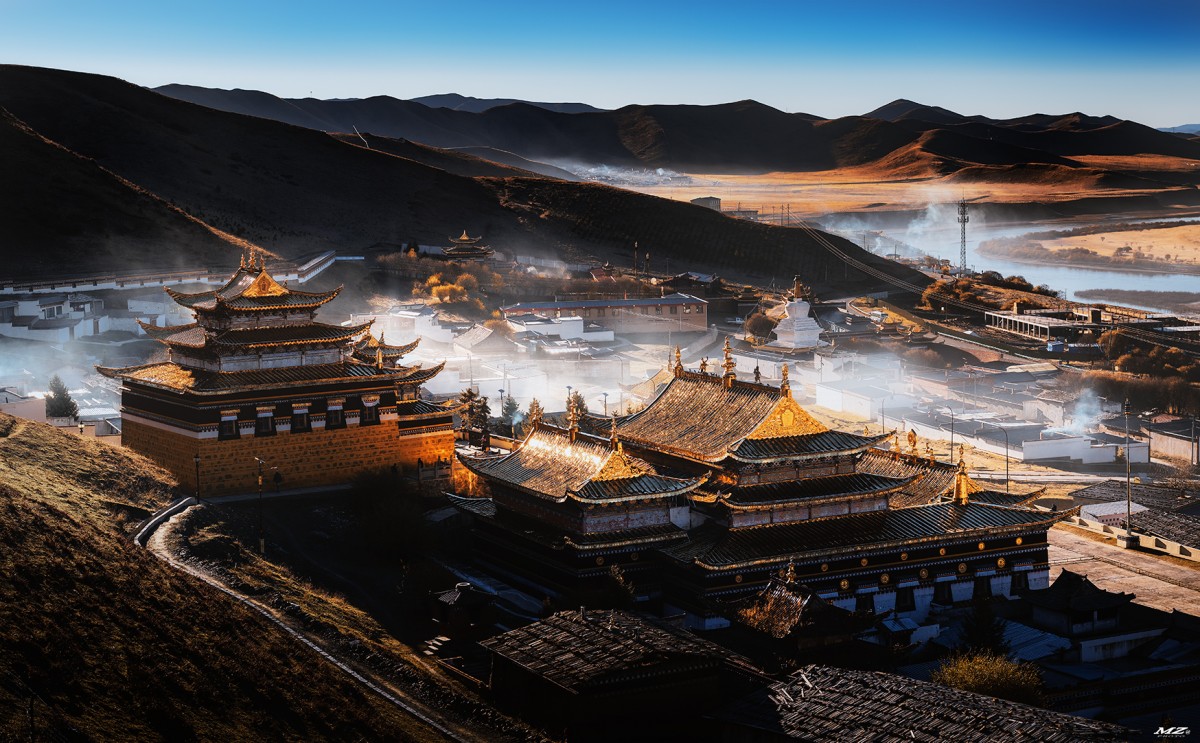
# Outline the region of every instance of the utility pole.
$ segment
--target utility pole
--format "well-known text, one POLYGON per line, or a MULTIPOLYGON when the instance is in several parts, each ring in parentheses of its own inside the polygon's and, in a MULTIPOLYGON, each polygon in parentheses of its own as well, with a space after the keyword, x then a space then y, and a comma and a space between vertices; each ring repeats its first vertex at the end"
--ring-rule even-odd
POLYGON ((1129 417, 1131 410, 1131 406, 1127 397, 1123 406, 1123 414, 1125 430, 1126 487, 1127 495, 1127 511, 1125 548, 1132 548, 1131 515, 1131 468, 1130 449, 1129 426, 1129 417))
POLYGON ((263 471, 264 461, 260 458, 255 457, 257 465, 258 514, 258 530, 259 552, 260 556, 265 555, 265 538, 263 516, 263 471))
POLYGON ((960 263, 959 276, 965 276, 967 271, 967 258, 966 227, 969 220, 968 207, 965 197, 958 204, 958 221, 960 225, 961 236, 960 239, 960 263))

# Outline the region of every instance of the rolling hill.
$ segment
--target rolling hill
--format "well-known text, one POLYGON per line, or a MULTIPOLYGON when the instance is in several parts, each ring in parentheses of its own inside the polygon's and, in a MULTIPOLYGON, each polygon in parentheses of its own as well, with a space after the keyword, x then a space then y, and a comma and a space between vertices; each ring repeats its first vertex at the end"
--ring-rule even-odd
POLYGON ((306 649, 258 615, 219 592, 171 568, 131 541, 130 526, 170 499, 173 484, 167 474, 139 456, 41 424, 0 414, 0 645, 0 730, 11 740, 321 740, 430 738, 421 727, 326 664, 314 662, 306 649))
MULTIPOLYGON (((90 162, 206 225, 291 257, 319 249, 363 250, 373 245, 416 241, 434 245, 464 229, 484 234, 495 247, 527 254, 607 259, 627 265, 634 241, 679 269, 711 270, 733 277, 788 280, 794 272, 817 284, 824 275, 837 276, 839 286, 867 282, 864 276, 844 266, 800 230, 788 230, 734 220, 704 208, 598 185, 515 175, 506 166, 447 159, 450 155, 407 143, 376 141, 378 149, 364 147, 361 142, 259 117, 229 113, 173 99, 107 76, 5 65, 0 68, 0 104, 38 135, 14 142, 28 168, 0 173, 14 210, 27 212, 30 225, 60 220, 58 200, 68 200, 81 212, 68 226, 86 237, 94 229, 87 215, 93 200, 70 189, 76 171, 64 169, 62 152, 74 153, 67 163, 90 162), (30 175, 41 167, 48 178, 30 175)), ((865 253, 849 243, 832 237, 847 252, 911 280, 924 282, 922 275, 865 253)), ((6 275, 36 274, 41 265, 34 256, 17 253, 4 265, 6 275)), ((113 252, 108 270, 137 267, 139 260, 113 252)), ((168 243, 181 261, 197 259, 196 247, 168 243)), ((53 249, 69 254, 77 243, 50 234, 53 249)), ((518 108, 537 116, 559 115, 518 104, 479 114, 518 108)), ((776 117, 768 108, 758 115, 776 117)))
MULTIPOLYGON (((1055 160, 1079 155, 1102 156, 1159 155, 1200 160, 1200 148, 1195 141, 1109 116, 1035 114, 1007 120, 962 115, 949 110, 900 99, 866 114, 829 120, 803 113, 789 114, 751 100, 711 106, 669 105, 630 105, 613 111, 561 112, 519 102, 475 112, 467 109, 433 108, 384 96, 358 100, 263 100, 263 93, 166 86, 160 92, 197 103, 330 131, 369 131, 382 136, 404 138, 444 148, 485 147, 512 152, 526 158, 567 166, 574 164, 664 168, 693 173, 761 173, 777 171, 817 171, 871 165, 878 177, 913 177, 912 162, 898 156, 901 148, 921 149, 932 132, 960 139, 959 154, 948 168, 1053 163, 1069 168, 1087 166, 1055 160), (995 142, 1011 146, 1000 163, 995 142), (888 169, 893 162, 902 163, 899 170, 888 169)), ((935 168, 923 174, 932 177, 946 172, 935 168)))

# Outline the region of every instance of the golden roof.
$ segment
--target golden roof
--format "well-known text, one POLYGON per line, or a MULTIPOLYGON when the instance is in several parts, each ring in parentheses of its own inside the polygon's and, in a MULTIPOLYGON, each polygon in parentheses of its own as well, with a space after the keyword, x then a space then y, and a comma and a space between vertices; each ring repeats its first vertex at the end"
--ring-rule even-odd
POLYGON ((273 279, 265 269, 262 269, 254 280, 246 289, 241 292, 241 296, 248 297, 273 297, 282 296, 288 294, 288 290, 273 279))

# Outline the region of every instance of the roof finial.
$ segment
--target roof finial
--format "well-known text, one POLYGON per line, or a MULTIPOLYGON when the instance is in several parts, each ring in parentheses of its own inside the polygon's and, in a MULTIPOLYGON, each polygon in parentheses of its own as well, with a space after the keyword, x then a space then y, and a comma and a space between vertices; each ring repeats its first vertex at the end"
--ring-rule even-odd
POLYGON ((614 450, 620 451, 622 447, 618 437, 617 422, 616 416, 614 414, 611 418, 610 438, 610 442, 614 450))
POLYGON ((733 358, 729 337, 727 335, 724 345, 724 360, 723 365, 725 385, 729 388, 736 377, 736 362, 733 358))
POLYGON ((959 449, 959 468, 962 472, 966 470, 965 455, 965 445, 960 444, 959 449))
POLYGON ((246 257, 246 251, 244 248, 241 252, 240 261, 240 269, 244 270, 247 268, 246 257))
POLYGON ((781 396, 790 396, 789 368, 787 363, 785 362, 782 366, 781 372, 782 376, 780 391, 781 396))
POLYGON ((376 365, 378 369, 383 369, 384 365, 384 357, 382 348, 376 348, 376 365))
POLYGON ((965 506, 969 504, 969 496, 972 489, 965 460, 965 447, 960 445, 960 457, 954 485, 953 496, 953 502, 958 505, 965 506))
POLYGON ((679 345, 676 345, 675 350, 675 360, 674 373, 676 377, 682 376, 684 370, 681 359, 681 349, 679 345))
POLYGON ((761 383, 761 372, 760 367, 756 364, 753 374, 755 383, 761 383))
POLYGON ((568 429, 570 441, 574 442, 578 432, 578 425, 579 417, 577 408, 573 400, 569 400, 568 405, 568 429))
POLYGON ((701 359, 701 361, 699 366, 699 370, 701 374, 707 373, 708 361, 708 357, 706 356, 701 359))
POLYGON ((795 583, 796 578, 796 572, 794 562, 793 560, 789 559, 784 575, 784 581, 789 584, 795 583))
POLYGON ((381 331, 378 341, 379 345, 382 346, 384 345, 384 331, 381 331))
POLYGON ((911 454, 914 459, 918 456, 918 437, 914 429, 910 429, 907 435, 907 441, 909 445, 911 454))

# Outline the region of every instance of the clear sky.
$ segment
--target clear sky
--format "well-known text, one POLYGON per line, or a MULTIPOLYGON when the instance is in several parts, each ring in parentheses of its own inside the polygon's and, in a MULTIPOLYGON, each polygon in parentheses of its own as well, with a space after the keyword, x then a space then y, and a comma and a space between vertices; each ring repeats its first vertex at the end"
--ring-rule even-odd
POLYGON ((259 89, 286 97, 362 97, 384 94, 405 98, 444 92, 548 101, 581 101, 612 109, 628 103, 715 103, 752 98, 787 111, 802 111, 828 117, 862 113, 901 97, 970 114, 1007 117, 1037 112, 1110 114, 1160 127, 1200 122, 1200 3, 1196 0, 1075 0, 907 1, 659 2, 655 0, 391 2, 266 2, 221 0, 141 2, 86 0, 0 0, 0 61, 111 74, 148 87, 174 82, 214 87, 259 89))

